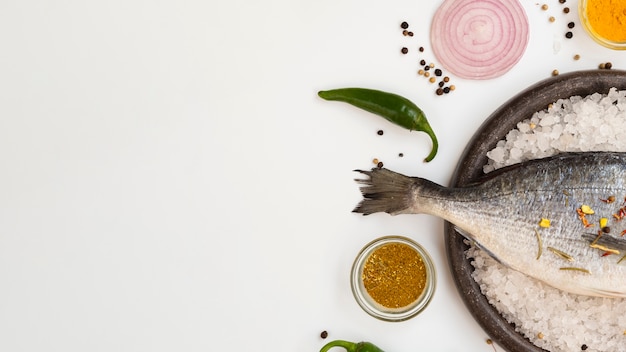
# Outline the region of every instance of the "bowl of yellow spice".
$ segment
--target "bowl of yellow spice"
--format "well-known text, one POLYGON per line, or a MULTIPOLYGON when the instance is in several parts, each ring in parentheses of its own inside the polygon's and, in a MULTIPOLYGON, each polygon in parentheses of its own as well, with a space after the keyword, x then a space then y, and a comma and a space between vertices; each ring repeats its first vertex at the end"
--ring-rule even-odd
POLYGON ((579 0, 579 15, 584 28, 589 35, 598 43, 606 47, 617 50, 626 50, 626 1, 604 0, 579 0))
POLYGON ((358 254, 352 267, 351 280, 351 286, 355 299, 364 311, 376 318, 387 321, 403 321, 413 317, 422 311, 429 303, 434 293, 436 285, 436 278, 435 269, 431 258, 423 247, 411 239, 400 236, 385 236, 368 243, 358 254))

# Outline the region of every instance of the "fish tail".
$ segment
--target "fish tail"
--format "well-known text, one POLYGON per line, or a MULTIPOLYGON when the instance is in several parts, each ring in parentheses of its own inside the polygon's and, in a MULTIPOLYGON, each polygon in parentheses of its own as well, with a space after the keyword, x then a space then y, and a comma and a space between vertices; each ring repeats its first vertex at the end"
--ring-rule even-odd
POLYGON ((403 175, 384 168, 374 168, 369 171, 357 170, 353 170, 369 177, 366 179, 355 179, 355 181, 363 185, 360 189, 364 198, 355 208, 353 212, 367 215, 379 212, 383 212, 394 215, 397 214, 408 213, 413 204, 411 196, 415 182, 415 178, 403 175))

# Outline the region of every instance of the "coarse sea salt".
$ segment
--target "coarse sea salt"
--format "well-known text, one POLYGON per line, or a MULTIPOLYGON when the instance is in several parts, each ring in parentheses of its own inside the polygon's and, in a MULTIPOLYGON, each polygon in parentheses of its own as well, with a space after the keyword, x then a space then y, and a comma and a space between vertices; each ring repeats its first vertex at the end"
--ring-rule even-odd
MULTIPOLYGON (((626 352, 626 299, 591 297, 571 294, 561 291, 504 266, 476 247, 472 246, 465 252, 474 267, 473 277, 490 304, 494 306, 508 322, 514 324, 517 331, 537 346, 551 352, 580 351, 583 345, 587 345, 587 351, 626 352)), ((556 101, 545 110, 537 112, 528 119, 524 120, 491 150, 487 153, 488 161, 482 170, 486 173, 502 167, 532 159, 550 156, 561 152, 604 151, 626 152, 626 90, 622 91, 613 88, 606 94, 594 94, 584 97, 576 96, 556 101)))

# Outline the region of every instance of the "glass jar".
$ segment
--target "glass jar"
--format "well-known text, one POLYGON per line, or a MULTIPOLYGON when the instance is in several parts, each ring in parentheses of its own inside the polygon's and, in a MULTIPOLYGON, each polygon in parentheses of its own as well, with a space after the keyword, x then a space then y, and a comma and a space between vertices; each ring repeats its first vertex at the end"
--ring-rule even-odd
POLYGON ((616 50, 626 50, 626 30, 622 30, 623 26, 619 23, 613 26, 609 23, 616 18, 620 18, 626 22, 626 2, 617 2, 613 8, 598 8, 604 3, 608 2, 604 0, 579 0, 579 16, 582 24, 585 30, 591 37, 596 42, 608 48, 616 50), (601 14, 606 14, 606 19, 601 19, 594 14, 601 14), (600 22, 604 23, 601 26, 600 22))
POLYGON ((410 239, 400 236, 385 236, 368 243, 358 254, 352 267, 351 278, 351 286, 355 299, 364 311, 376 318, 387 321, 402 321, 412 318, 426 308, 434 294, 436 285, 436 277, 435 268, 431 258, 422 246, 410 239))

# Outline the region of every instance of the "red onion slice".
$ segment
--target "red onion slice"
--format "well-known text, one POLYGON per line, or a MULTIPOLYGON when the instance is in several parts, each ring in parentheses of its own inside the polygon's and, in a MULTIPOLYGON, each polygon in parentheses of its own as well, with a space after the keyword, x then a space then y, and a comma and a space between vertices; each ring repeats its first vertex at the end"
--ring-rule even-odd
POLYGON ((525 51, 529 37, 529 29, 528 20, 524 10, 518 0, 446 0, 438 9, 433 18, 431 29, 431 44, 435 55, 442 66, 448 71, 462 78, 473 79, 491 79, 502 75, 511 69, 520 59, 525 51))

